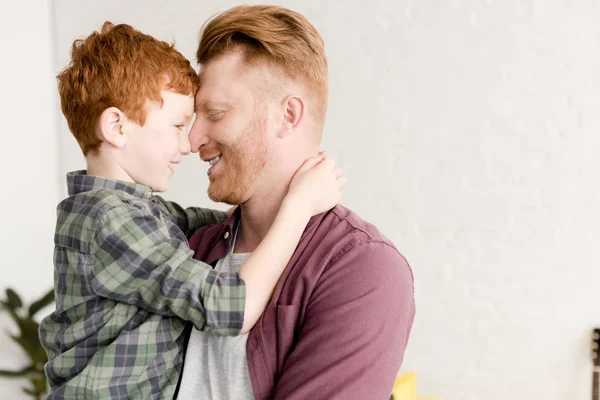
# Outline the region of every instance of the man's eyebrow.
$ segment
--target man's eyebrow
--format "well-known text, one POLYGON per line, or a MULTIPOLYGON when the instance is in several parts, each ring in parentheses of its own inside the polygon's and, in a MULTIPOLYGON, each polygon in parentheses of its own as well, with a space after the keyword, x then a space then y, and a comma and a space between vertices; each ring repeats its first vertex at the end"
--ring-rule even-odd
POLYGON ((195 105, 195 109, 198 109, 207 108, 207 106, 214 106, 229 107, 229 105, 227 102, 219 101, 204 100, 199 103, 200 104, 196 103, 195 105))

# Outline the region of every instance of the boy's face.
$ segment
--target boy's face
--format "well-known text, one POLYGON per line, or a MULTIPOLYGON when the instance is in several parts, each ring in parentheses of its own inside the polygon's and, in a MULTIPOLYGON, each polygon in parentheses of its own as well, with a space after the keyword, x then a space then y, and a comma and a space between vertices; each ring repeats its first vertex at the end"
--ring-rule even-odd
POLYGON ((154 191, 161 192, 167 190, 170 179, 174 172, 174 166, 180 162, 182 157, 190 153, 190 145, 187 134, 187 127, 191 120, 194 110, 194 95, 184 95, 163 89, 161 93, 164 102, 162 106, 155 102, 147 104, 148 111, 144 127, 130 120, 123 125, 122 130, 127 136, 127 143, 123 150, 121 166, 134 182, 148 186, 154 191))

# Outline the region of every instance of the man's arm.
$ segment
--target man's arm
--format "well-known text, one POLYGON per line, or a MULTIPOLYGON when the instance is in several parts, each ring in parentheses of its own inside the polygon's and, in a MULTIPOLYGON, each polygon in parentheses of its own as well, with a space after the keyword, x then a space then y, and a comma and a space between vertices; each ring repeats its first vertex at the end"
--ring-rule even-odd
POLYGON ((394 380, 400 368, 414 317, 414 298, 412 273, 406 261, 393 247, 381 242, 370 242, 353 247, 326 268, 313 293, 300 329, 296 346, 285 361, 274 391, 274 399, 282 400, 321 398, 325 399, 389 399, 394 380))
POLYGON ((189 238, 193 233, 194 231, 203 226, 221 223, 227 219, 230 214, 220 211, 206 208, 196 207, 191 207, 185 208, 174 202, 166 200, 159 196, 152 196, 151 201, 159 206, 162 211, 172 216, 176 225, 184 232, 185 236, 189 238))
POLYGON ((191 322, 200 330, 210 329, 219 334, 238 334, 242 328, 244 317, 246 289, 243 280, 235 273, 218 272, 208 265, 192 258, 193 253, 182 240, 170 235, 168 227, 161 219, 145 213, 140 209, 128 207, 116 207, 103 214, 98 222, 94 255, 94 265, 86 272, 93 291, 99 296, 120 302, 135 305, 156 314, 178 317, 191 322))

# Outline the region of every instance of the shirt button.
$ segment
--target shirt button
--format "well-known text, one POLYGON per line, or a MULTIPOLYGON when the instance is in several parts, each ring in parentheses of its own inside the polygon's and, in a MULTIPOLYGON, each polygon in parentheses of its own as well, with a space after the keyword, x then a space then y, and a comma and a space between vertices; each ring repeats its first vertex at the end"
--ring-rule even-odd
POLYGON ((224 235, 224 238, 225 240, 229 238, 229 233, 227 230, 224 235))

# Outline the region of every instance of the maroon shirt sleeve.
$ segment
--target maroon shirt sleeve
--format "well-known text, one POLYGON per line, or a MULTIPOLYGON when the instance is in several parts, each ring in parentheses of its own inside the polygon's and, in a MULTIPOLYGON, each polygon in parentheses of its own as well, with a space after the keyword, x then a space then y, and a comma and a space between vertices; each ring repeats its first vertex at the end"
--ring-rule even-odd
POLYGON ((276 400, 323 398, 332 399, 389 399, 393 383, 400 369, 414 316, 415 310, 412 272, 406 261, 394 247, 382 242, 369 242, 352 247, 331 262, 321 276, 307 306, 295 346, 284 364, 274 392, 276 400))

